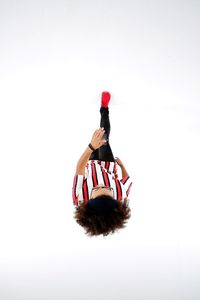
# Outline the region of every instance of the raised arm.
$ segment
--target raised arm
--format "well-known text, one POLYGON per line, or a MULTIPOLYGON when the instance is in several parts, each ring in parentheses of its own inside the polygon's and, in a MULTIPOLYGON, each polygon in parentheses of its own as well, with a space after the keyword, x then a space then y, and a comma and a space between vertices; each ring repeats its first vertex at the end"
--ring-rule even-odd
MULTIPOLYGON (((79 159, 77 163, 76 170, 76 175, 85 175, 85 168, 91 154, 93 150, 88 146, 83 153, 79 159)), ((106 140, 102 140, 102 138, 105 132, 104 128, 100 128, 96 130, 95 131, 93 135, 90 143, 95 150, 102 146, 102 145, 106 143, 106 140)))
POLYGON ((122 174, 122 178, 127 177, 125 176, 129 176, 129 175, 124 165, 121 166, 122 174))
POLYGON ((120 160, 117 156, 115 160, 120 167, 122 172, 122 178, 127 177, 125 176, 129 176, 129 175, 124 165, 121 160, 120 160))
POLYGON ((125 200, 128 201, 128 198, 132 184, 132 181, 124 165, 120 159, 118 158, 114 159, 121 168, 122 174, 122 179, 120 180, 123 185, 124 185, 126 192, 126 196, 125 200))

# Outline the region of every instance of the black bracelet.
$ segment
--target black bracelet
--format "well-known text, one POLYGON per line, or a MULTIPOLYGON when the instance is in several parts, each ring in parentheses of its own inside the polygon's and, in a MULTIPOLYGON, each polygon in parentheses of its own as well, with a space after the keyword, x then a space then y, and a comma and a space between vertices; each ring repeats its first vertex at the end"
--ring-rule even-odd
POLYGON ((93 149, 95 148, 91 145, 91 143, 88 145, 91 150, 94 151, 97 149, 93 149))

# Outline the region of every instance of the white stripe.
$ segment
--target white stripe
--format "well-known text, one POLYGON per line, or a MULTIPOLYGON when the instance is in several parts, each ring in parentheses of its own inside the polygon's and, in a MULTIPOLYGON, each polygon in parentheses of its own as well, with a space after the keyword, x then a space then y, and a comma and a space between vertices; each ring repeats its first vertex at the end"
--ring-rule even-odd
POLYGON ((98 184, 104 184, 103 176, 100 165, 97 163, 96 165, 95 163, 97 176, 98 182, 98 184))
POLYGON ((122 192, 122 197, 123 199, 127 197, 126 194, 126 190, 123 184, 119 181, 121 186, 122 192))
POLYGON ((81 189, 78 196, 78 201, 80 202, 84 202, 83 196, 83 192, 82 189, 81 189))
POLYGON ((84 175, 78 175, 77 178, 76 191, 75 192, 76 196, 80 193, 80 189, 82 189, 83 183, 84 175))
POLYGON ((88 187, 89 199, 90 197, 93 186, 92 175, 92 169, 90 164, 89 169, 89 175, 87 179, 88 187))
POLYGON ((108 170, 112 173, 113 173, 113 169, 114 165, 113 166, 114 162, 110 162, 109 169, 108 170))
POLYGON ((84 202, 82 189, 83 185, 83 181, 84 177, 83 175, 78 175, 77 186, 76 190, 76 194, 78 197, 78 202, 83 202, 83 200, 84 202))
POLYGON ((131 178, 129 177, 125 184, 122 184, 124 187, 126 191, 127 192, 131 182, 132 182, 131 178))
POLYGON ((113 179, 111 174, 108 174, 109 179, 110 183, 110 187, 112 187, 114 191, 114 197, 117 201, 117 191, 116 187, 115 180, 113 179))
POLYGON ((101 161, 101 165, 105 170, 105 161, 101 161))

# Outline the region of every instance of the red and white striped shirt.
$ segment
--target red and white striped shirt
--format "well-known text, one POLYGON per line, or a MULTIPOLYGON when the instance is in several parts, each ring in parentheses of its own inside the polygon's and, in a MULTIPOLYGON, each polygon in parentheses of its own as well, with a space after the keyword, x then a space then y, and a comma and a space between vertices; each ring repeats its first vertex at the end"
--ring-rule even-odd
POLYGON ((76 207, 81 202, 87 203, 90 198, 90 195, 93 187, 95 187, 100 184, 103 184, 108 187, 112 187, 114 191, 114 198, 118 201, 122 201, 126 198, 128 203, 128 197, 132 184, 130 177, 128 175, 120 180, 118 179, 117 168, 117 162, 108 162, 97 160, 89 160, 86 166, 86 172, 85 176, 83 175, 75 175, 74 178, 72 192, 73 203, 76 207))

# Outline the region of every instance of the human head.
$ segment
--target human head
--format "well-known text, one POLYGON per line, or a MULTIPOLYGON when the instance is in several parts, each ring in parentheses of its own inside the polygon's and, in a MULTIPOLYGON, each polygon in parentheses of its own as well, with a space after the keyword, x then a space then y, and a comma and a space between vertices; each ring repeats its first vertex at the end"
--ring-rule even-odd
POLYGON ((87 203, 80 203, 76 208, 75 215, 74 217, 77 223, 85 229, 88 236, 92 236, 99 235, 107 236, 109 234, 113 234, 116 230, 124 228, 126 222, 131 216, 131 209, 122 201, 116 201, 113 197, 106 195, 101 195, 91 199, 89 199, 87 203), (99 205, 94 205, 95 201, 99 205))

